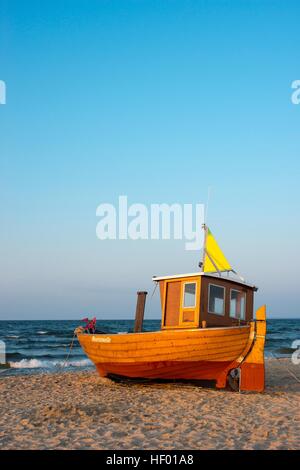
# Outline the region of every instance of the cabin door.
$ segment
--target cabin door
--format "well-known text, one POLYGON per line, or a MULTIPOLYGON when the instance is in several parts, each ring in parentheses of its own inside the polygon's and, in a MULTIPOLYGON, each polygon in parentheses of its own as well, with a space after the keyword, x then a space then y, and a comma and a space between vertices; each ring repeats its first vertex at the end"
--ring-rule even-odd
POLYGON ((200 278, 189 278, 182 281, 181 290, 180 322, 180 326, 186 328, 199 326, 200 295, 200 278))
POLYGON ((166 289, 165 296, 164 320, 164 327, 175 327, 179 325, 180 313, 181 288, 181 281, 167 281, 165 288, 166 289))
POLYGON ((187 328, 194 327, 199 325, 199 312, 200 290, 200 282, 199 278, 191 278, 187 279, 179 279, 166 281, 165 286, 164 318, 163 327, 166 328, 187 328))

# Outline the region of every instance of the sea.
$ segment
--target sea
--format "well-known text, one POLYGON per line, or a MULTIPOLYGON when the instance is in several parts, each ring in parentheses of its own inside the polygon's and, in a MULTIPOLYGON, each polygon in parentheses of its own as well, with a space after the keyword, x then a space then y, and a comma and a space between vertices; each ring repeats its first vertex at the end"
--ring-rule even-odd
MULTIPOLYGON (((82 350, 74 334, 75 328, 84 324, 77 320, 46 320, 42 321, 0 321, 0 359, 4 348, 6 355, 6 366, 0 364, 0 378, 4 375, 34 374, 43 372, 50 373, 69 370, 92 370, 94 366, 82 350)), ((291 347, 296 340, 300 341, 300 319, 268 319, 267 324, 267 332, 265 352, 266 357, 290 357, 298 345, 291 347)), ((133 332, 134 320, 97 320, 97 329, 107 333, 133 332)), ((160 329, 160 320, 144 320, 143 331, 155 331, 160 329)))

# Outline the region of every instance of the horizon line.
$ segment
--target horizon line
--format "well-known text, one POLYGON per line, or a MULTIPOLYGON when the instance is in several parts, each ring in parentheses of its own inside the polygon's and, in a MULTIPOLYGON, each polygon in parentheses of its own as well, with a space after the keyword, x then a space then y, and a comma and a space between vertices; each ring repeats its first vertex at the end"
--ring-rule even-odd
MULTIPOLYGON (((2 321, 83 321, 83 320, 71 318, 72 319, 64 318, 57 319, 55 318, 48 318, 46 319, 0 319, 0 323, 2 321)), ((112 319, 104 318, 100 318, 96 320, 99 321, 135 321, 135 319, 133 318, 120 318, 112 319)), ((267 320, 269 319, 284 320, 300 320, 300 316, 296 317, 268 317, 267 320)), ((161 320, 161 318, 147 318, 143 321, 161 320)))

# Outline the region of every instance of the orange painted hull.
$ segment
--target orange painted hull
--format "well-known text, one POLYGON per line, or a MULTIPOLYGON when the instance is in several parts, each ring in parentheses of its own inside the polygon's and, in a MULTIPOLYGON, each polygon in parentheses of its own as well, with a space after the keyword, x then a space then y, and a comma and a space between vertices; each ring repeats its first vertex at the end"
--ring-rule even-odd
POLYGON ((154 332, 121 334, 85 334, 79 328, 76 332, 79 342, 87 355, 94 363, 100 375, 105 376, 111 374, 134 378, 216 380, 216 387, 221 388, 226 386, 228 374, 233 369, 239 369, 240 381, 240 390, 251 390, 260 392, 264 390, 264 347, 266 328, 265 306, 257 310, 257 322, 252 321, 250 325, 237 327, 200 328, 173 330, 166 330, 154 332))
POLYGON ((196 380, 212 380, 217 378, 222 372, 226 370, 231 363, 230 361, 168 361, 156 362, 152 361, 139 364, 125 363, 120 364, 106 363, 97 364, 96 366, 100 376, 113 375, 117 375, 125 377, 136 378, 161 379, 173 379, 196 380))

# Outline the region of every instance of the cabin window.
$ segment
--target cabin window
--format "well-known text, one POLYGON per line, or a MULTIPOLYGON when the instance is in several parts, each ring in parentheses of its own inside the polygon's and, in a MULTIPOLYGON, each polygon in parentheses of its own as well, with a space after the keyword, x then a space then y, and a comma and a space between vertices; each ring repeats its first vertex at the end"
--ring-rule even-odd
POLYGON ((230 295, 230 317, 245 320, 245 311, 246 297, 244 292, 238 290, 232 289, 231 288, 230 295))
POLYGON ((184 296, 183 307, 186 308, 191 308, 196 306, 196 282, 192 282, 194 283, 185 283, 184 286, 184 296))
POLYGON ((224 315, 224 309, 225 301, 224 303, 225 293, 225 288, 221 286, 212 284, 209 284, 209 296, 208 309, 209 313, 212 313, 220 315, 224 315))

